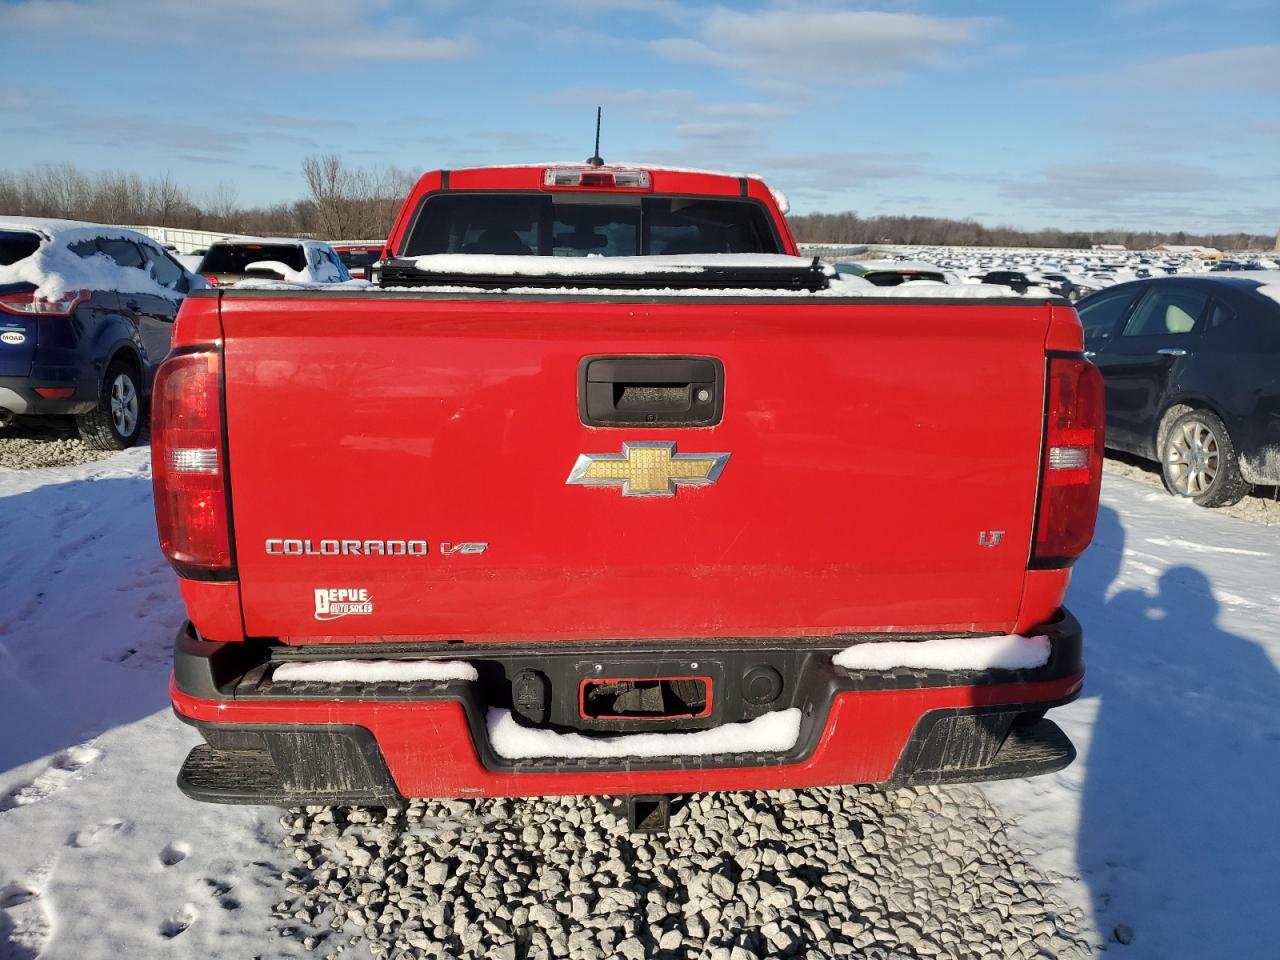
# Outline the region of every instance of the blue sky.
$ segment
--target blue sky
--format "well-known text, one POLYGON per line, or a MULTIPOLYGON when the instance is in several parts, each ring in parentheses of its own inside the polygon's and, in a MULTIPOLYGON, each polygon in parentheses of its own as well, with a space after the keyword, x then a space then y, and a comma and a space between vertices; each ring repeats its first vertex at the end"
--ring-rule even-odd
POLYGON ((303 194, 299 165, 307 154, 336 151, 353 164, 413 169, 587 157, 595 104, 605 106, 602 154, 609 160, 649 160, 760 173, 791 196, 794 209, 946 215, 1021 226, 1275 231, 1280 225, 1280 0, 1072 0, 1066 3, 790 2, 700 4, 661 0, 489 0, 483 4, 437 0, 109 0, 0 0, 0 130, 5 168, 71 161, 82 168, 165 173, 199 193, 229 182, 241 203, 260 204, 303 194))

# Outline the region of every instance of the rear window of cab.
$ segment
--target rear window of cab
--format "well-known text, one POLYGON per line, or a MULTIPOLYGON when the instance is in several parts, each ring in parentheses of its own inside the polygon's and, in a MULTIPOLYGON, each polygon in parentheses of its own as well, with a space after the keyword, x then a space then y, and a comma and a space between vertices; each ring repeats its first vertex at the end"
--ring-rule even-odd
POLYGON ((381 248, 373 249, 356 248, 345 250, 336 250, 337 254, 342 263, 349 268, 364 268, 379 260, 381 255, 381 248))
POLYGON ((297 272, 306 268, 306 259, 301 245, 287 244, 216 244, 211 246, 200 266, 200 272, 218 274, 243 274, 249 264, 262 261, 279 261, 297 272))
POLYGON ((585 194, 554 195, 522 193, 500 194, 456 193, 429 196, 420 210, 400 256, 447 254, 529 255, 563 257, 661 255, 716 253, 782 253, 783 249, 764 206, 751 200, 585 194))

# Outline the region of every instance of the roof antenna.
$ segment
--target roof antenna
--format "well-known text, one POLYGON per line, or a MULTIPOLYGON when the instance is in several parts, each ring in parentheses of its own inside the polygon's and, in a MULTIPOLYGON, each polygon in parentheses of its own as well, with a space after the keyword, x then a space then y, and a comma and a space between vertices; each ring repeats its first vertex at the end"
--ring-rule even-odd
POLYGON ((599 155, 600 149, 600 140, 601 118, 602 108, 598 106, 597 110, 595 144, 594 154, 587 159, 586 163, 591 166, 596 167, 603 166, 605 162, 599 155))

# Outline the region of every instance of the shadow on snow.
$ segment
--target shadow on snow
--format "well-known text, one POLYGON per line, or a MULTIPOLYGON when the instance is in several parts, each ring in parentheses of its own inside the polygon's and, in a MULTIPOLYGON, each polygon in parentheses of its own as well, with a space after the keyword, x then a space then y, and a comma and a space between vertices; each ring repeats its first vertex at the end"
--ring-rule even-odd
POLYGON ((1095 921, 1108 938, 1118 924, 1129 925, 1136 932, 1133 945, 1111 947, 1126 957, 1257 957, 1275 954, 1274 912, 1280 897, 1280 819, 1275 815, 1280 776, 1280 675, 1262 646, 1218 627, 1219 606, 1205 572, 1190 566, 1173 566, 1161 573, 1154 593, 1114 586, 1124 563, 1125 533, 1116 510, 1102 506, 1094 544, 1076 566, 1068 602, 1086 626, 1086 695, 1099 701, 1087 754, 1077 855, 1092 894, 1095 921))
POLYGON ((175 577, 159 550, 154 527, 150 480, 144 477, 71 480, 0 498, 0 543, 5 544, 0 582, 0 773, 62 750, 116 726, 138 720, 168 706, 167 681, 172 640, 183 617, 175 577))

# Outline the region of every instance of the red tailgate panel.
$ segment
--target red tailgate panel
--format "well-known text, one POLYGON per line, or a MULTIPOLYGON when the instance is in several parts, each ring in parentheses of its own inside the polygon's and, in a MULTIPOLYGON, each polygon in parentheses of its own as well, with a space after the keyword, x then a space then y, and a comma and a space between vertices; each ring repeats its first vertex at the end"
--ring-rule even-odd
POLYGON ((1034 510, 1042 413, 1047 306, 882 304, 822 301, 619 303, 231 296, 224 298, 229 452, 237 558, 247 634, 307 640, 438 638, 521 640, 819 635, 866 630, 1009 630, 1017 618, 1034 510), (724 362, 724 420, 710 428, 588 428, 578 419, 578 361, 600 354, 706 354, 724 362), (715 485, 680 488, 674 497, 623 497, 617 487, 568 486, 565 482, 579 454, 620 453, 623 441, 675 441, 680 453, 728 452, 731 458, 715 485), (428 540, 425 557, 267 556, 265 540, 428 540), (373 612, 316 620, 316 589, 366 590, 373 612), (440 541, 488 543, 483 554, 441 555, 440 541), (979 546, 980 531, 1003 531, 998 547, 979 546))

